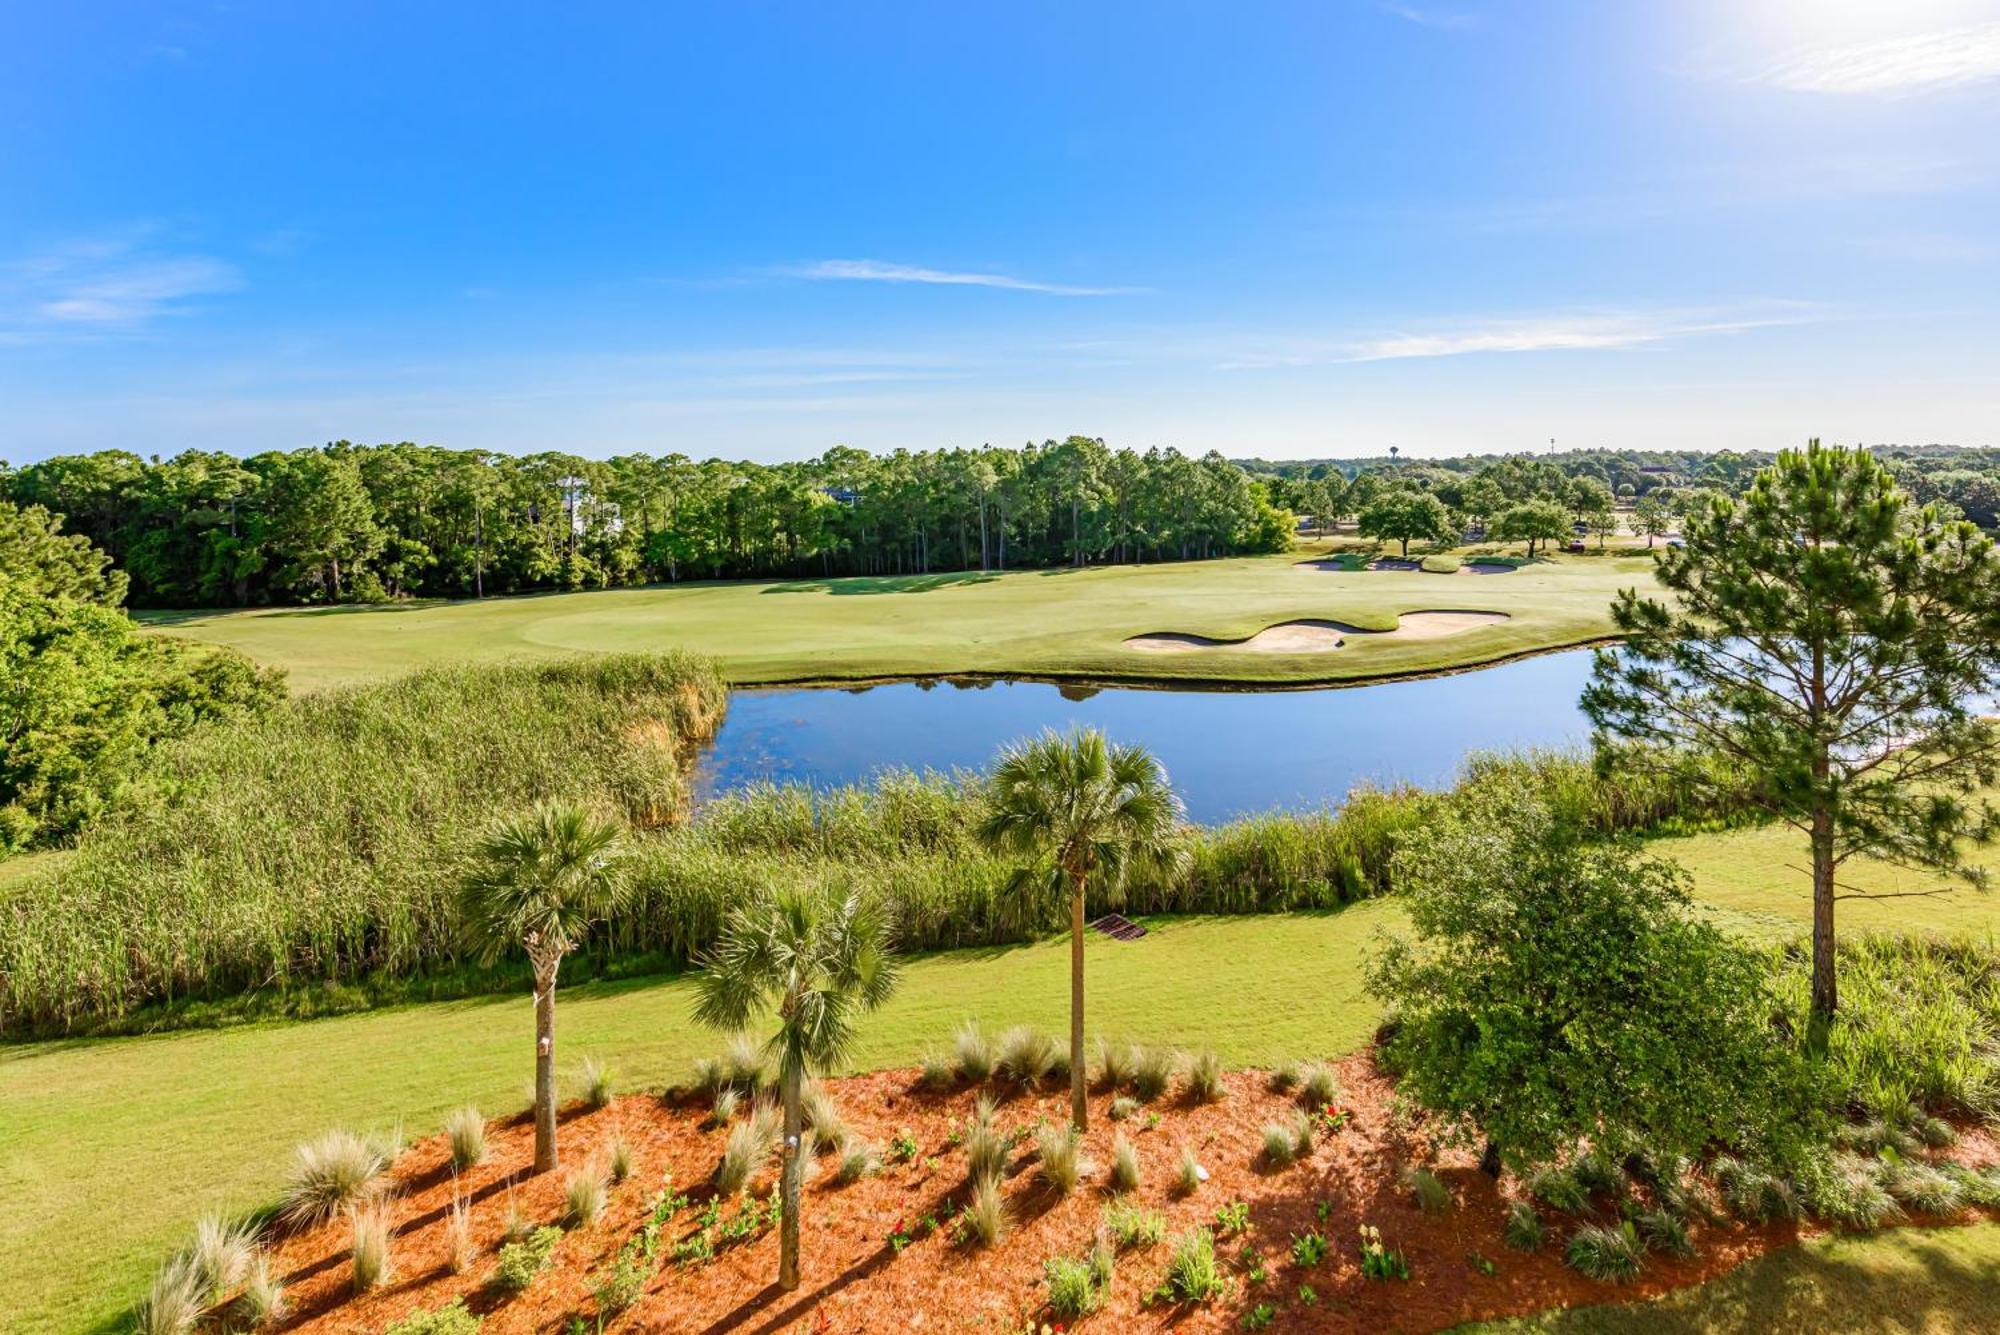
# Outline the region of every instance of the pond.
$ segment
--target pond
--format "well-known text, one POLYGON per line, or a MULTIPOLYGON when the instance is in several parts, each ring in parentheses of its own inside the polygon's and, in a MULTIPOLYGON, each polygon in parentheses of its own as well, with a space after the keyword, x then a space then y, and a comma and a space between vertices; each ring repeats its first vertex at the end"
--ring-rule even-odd
POLYGON ((795 780, 825 786, 863 781, 884 767, 941 770, 986 768, 1003 744, 1049 727, 1097 726, 1115 741, 1143 743, 1162 759, 1193 820, 1212 823, 1252 812, 1336 804, 1357 782, 1446 784, 1469 751, 1583 744, 1589 729, 1576 704, 1592 661, 1588 650, 1529 658, 1483 670, 1423 679, 1308 691, 1213 691, 1075 687, 1028 681, 925 680, 852 688, 743 689, 732 692, 726 723, 699 763, 696 792, 705 797, 757 780, 795 780))

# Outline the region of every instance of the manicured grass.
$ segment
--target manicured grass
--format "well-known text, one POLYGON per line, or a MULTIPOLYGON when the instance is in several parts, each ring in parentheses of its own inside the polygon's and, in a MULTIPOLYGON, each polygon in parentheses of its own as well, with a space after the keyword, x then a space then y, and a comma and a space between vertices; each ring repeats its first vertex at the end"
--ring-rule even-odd
POLYGON ((1968 1335, 2000 1329, 2000 1224, 1987 1222, 1961 1227, 1933 1229, 1901 1228, 1874 1235, 1827 1236, 1759 1258, 1701 1287, 1676 1291, 1649 1302, 1568 1309, 1525 1319, 1460 1328, 1485 1335, 1685 1335, 1712 1332, 1842 1332, 1852 1335, 1924 1332, 1928 1335, 1968 1335))
POLYGON ((1642 553, 1562 557, 1501 576, 1328 571, 1299 563, 1328 550, 1318 544, 1290 555, 1149 566, 831 580, 709 583, 446 603, 214 613, 144 613, 141 618, 170 633, 235 646, 260 662, 286 667, 297 690, 386 676, 435 662, 682 648, 714 656, 733 682, 758 682, 977 672, 1253 682, 1336 681, 1469 665, 1609 634, 1608 606, 1616 589, 1649 582, 1650 559, 1642 553), (1282 654, 1227 650, 1196 654, 1143 654, 1122 646, 1130 635, 1165 630, 1238 640, 1283 620, 1323 617, 1386 631, 1400 612, 1425 609, 1490 610, 1508 613, 1512 621, 1432 640, 1349 637, 1348 647, 1333 652, 1282 654))
MULTIPOLYGON (((532 1057, 532 1014, 526 994, 396 1009, 309 1023, 0 1049, 0 1275, 0 1328, 15 1333, 107 1328, 204 1209, 257 1207, 274 1197, 295 1142, 334 1126, 431 1134, 450 1110, 471 1100, 493 1115, 525 1108, 532 1057)), ((1376 1013, 1361 991, 1360 960, 1374 930, 1401 922, 1394 904, 1371 901, 1332 914, 1166 920, 1136 944, 1093 938, 1088 947, 1092 1032, 1216 1049, 1232 1065, 1347 1052, 1366 1041, 1376 1013)), ((895 1001, 863 1027, 856 1069, 910 1064, 969 1015, 995 1030, 1017 1022, 1067 1030, 1067 946, 1056 940, 1026 947, 952 952, 915 960, 895 1001)), ((611 1063, 626 1089, 668 1083, 720 1043, 691 1022, 686 979, 575 987, 559 998, 559 1062, 568 1078, 586 1053, 611 1063)))

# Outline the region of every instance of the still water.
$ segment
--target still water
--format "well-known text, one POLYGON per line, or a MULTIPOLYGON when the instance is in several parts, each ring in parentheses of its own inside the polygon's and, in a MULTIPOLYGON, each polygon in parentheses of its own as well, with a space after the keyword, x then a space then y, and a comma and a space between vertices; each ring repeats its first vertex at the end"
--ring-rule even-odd
POLYGON ((1333 804, 1360 780, 1438 785, 1450 781, 1468 751, 1583 743, 1589 731, 1576 703, 1590 669, 1590 652, 1572 651, 1445 677, 1313 691, 1230 692, 1061 687, 1039 682, 902 682, 863 688, 745 689, 732 692, 726 722, 699 765, 698 790, 703 797, 759 779, 833 785, 862 781, 883 767, 941 770, 986 768, 1003 744, 1048 727, 1097 726, 1115 741, 1143 743, 1162 759, 1193 820, 1213 822, 1252 812, 1333 804))

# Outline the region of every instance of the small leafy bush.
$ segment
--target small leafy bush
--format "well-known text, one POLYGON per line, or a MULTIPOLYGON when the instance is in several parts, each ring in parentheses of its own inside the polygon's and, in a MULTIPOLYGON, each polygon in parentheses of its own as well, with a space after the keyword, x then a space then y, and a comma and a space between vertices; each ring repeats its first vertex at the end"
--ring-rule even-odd
POLYGON ((1136 1149, 1124 1135, 1120 1134, 1114 1139, 1108 1179, 1111 1190, 1118 1193, 1132 1192, 1138 1190, 1141 1175, 1140 1164, 1136 1149))
POLYGON ((1636 1229, 1629 1220, 1617 1226, 1583 1225, 1572 1235, 1565 1252, 1565 1259, 1570 1266, 1590 1278, 1601 1281, 1622 1283, 1636 1276, 1641 1268, 1641 1246, 1636 1229))
POLYGON ((621 1251, 612 1268, 593 1292, 599 1313, 614 1315, 633 1307, 643 1294, 648 1272, 629 1251, 621 1251))
POLYGON ((522 1239, 504 1244, 500 1250, 492 1287, 501 1294, 512 1295, 524 1292, 549 1264, 556 1246, 562 1238, 562 1230, 553 1226, 544 1226, 534 1230, 522 1239))
POLYGON ((478 1335, 484 1320, 466 1309, 464 1298, 459 1298, 447 1305, 429 1312, 421 1311, 415 1312, 387 1326, 383 1335, 478 1335))
POLYGON ((1130 1200, 1116 1199, 1105 1207, 1103 1218, 1105 1229, 1119 1250, 1143 1249, 1155 1245, 1165 1239, 1166 1219, 1160 1212, 1147 1209, 1130 1200))
POLYGON ((1303 1268, 1310 1268, 1319 1264, 1324 1258, 1328 1249, 1327 1239, 1316 1229, 1295 1237, 1291 1249, 1293 1263, 1303 1268))
POLYGON ((1532 1173, 1527 1188, 1535 1198, 1552 1209, 1562 1213, 1578 1214, 1590 1211, 1590 1200, 1587 1192, 1571 1173, 1564 1169, 1551 1166, 1532 1173))
POLYGON ((1241 1328, 1247 1331, 1260 1331, 1270 1328, 1275 1321, 1278 1311, 1277 1307, 1269 1301, 1262 1301, 1246 1311, 1240 1320, 1241 1328))
POLYGON ((1250 1212, 1248 1203, 1241 1201, 1232 1201, 1218 1208, 1215 1214, 1215 1232, 1221 1236, 1226 1237, 1246 1232, 1249 1224, 1250 1212))

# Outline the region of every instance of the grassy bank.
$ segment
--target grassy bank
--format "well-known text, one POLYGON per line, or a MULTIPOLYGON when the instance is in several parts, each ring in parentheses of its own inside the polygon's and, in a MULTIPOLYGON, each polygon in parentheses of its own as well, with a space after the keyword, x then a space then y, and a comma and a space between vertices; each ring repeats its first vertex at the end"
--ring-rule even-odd
POLYGON ((542 659, 576 652, 690 650, 714 657, 730 680, 739 683, 981 672, 1254 683, 1338 681, 1464 666, 1609 634, 1608 606, 1616 589, 1646 582, 1651 561, 1641 553, 1560 557, 1507 574, 1484 576, 1332 571, 1299 564, 1319 551, 1155 566, 778 582, 730 582, 446 603, 190 614, 141 614, 162 631, 237 647, 259 662, 285 666, 296 690, 377 679, 440 662, 542 659), (1161 655, 1128 651, 1126 637, 1166 630, 1237 640, 1285 619, 1328 618, 1369 628, 1392 629, 1400 612, 1426 609, 1494 610, 1510 621, 1434 640, 1352 635, 1346 648, 1331 652, 1280 654, 1240 651, 1161 655))
POLYGON ((385 685, 292 700, 273 711, 202 728, 159 749, 144 790, 92 828, 50 873, 12 881, 0 896, 0 1033, 118 1014, 138 1004, 352 978, 367 973, 414 975, 458 950, 450 905, 460 874, 453 857, 496 815, 544 798, 571 798, 610 808, 638 829, 659 827, 684 815, 688 742, 713 733, 726 695, 711 665, 693 657, 629 655, 527 665, 434 669, 385 685))
POLYGON ((1460 1328, 1458 1335, 1705 1335, 1710 1332, 1842 1332, 1846 1335, 1980 1335, 2000 1328, 2000 1224, 1984 1222, 1962 1227, 1935 1229, 1900 1228, 1879 1234, 1826 1236, 1756 1259, 1703 1286, 1673 1292, 1650 1302, 1573 1308, 1525 1319, 1460 1328))
MULTIPOLYGON (((679 660, 604 659, 549 666, 426 672, 396 684, 297 700, 276 719, 210 734, 174 754, 174 794, 94 831, 56 874, 0 900, 9 935, 0 942, 0 1034, 138 1031, 251 1016, 335 1014, 380 1001, 452 996, 514 985, 518 967, 483 973, 464 961, 453 891, 466 841, 490 817, 540 795, 570 794, 621 807, 635 827, 631 899, 578 963, 585 975, 613 976, 686 963, 705 949, 745 890, 837 880, 888 900, 908 951, 1017 943, 1060 922, 1023 917, 1007 891, 1015 864, 984 851, 973 834, 982 799, 978 780, 889 774, 867 788, 760 787, 705 804, 691 825, 661 825, 674 810, 681 776, 673 750, 653 743, 655 723, 680 736, 708 727, 713 683, 679 660)), ((1091 912, 1267 913, 1332 908, 1388 891, 1391 855, 1447 793, 1357 790, 1338 810, 1275 814, 1187 830, 1184 868, 1134 876, 1118 895, 1094 894, 1091 912)), ((1723 813, 1649 778, 1596 779, 1580 757, 1545 753, 1470 759, 1467 771, 1540 793, 1576 824, 1602 831, 1721 820, 1723 813)))

